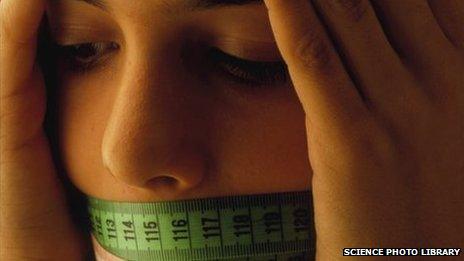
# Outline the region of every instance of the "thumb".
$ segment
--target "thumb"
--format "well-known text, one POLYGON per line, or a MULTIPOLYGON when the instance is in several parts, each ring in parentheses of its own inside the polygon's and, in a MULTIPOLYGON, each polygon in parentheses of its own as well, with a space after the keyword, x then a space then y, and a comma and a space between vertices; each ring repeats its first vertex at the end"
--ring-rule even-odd
POLYGON ((338 182, 345 174, 339 166, 349 166, 351 158, 341 159, 340 155, 349 155, 352 146, 348 140, 355 140, 359 133, 357 129, 368 118, 369 112, 361 96, 354 85, 324 27, 319 20, 310 0, 264 0, 268 9, 269 17, 276 41, 283 58, 287 64, 294 87, 306 114, 306 122, 309 160, 313 170, 312 187, 315 225, 316 231, 316 260, 335 260, 338 254, 328 247, 333 245, 333 239, 342 237, 334 225, 339 223, 340 216, 347 213, 343 207, 347 201, 344 194, 338 192, 338 182))

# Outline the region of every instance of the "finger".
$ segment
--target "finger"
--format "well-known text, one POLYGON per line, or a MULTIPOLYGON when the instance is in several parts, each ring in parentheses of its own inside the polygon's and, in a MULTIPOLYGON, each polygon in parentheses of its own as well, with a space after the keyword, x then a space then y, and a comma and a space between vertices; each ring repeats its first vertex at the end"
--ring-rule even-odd
POLYGON ((38 69, 35 65, 37 32, 44 10, 44 0, 1 0, 0 5, 0 118, 2 128, 2 149, 6 149, 14 146, 19 146, 29 140, 36 136, 41 129, 42 121, 45 109, 45 89, 38 69))
POLYGON ((459 48, 464 49, 464 30, 463 26, 464 20, 464 1, 460 0, 429 0, 429 4, 440 26, 449 40, 456 46, 459 48))
POLYGON ((361 117, 367 112, 362 97, 355 87, 345 69, 332 43, 318 19, 309 1, 305 0, 264 0, 267 6, 272 27, 279 49, 288 66, 292 80, 309 122, 317 123, 318 129, 325 130, 324 124, 335 124, 349 127, 353 122, 353 117, 361 117))
POLYGON ((378 20, 373 8, 368 0, 336 0, 332 1, 320 0, 316 0, 315 4, 323 18, 337 44, 342 52, 345 63, 349 65, 349 70, 357 85, 361 88, 369 107, 374 107, 378 110, 383 110, 387 113, 391 114, 391 110, 400 110, 405 104, 397 97, 412 96, 417 90, 404 88, 402 85, 395 83, 398 77, 391 77, 394 75, 401 75, 407 72, 397 54, 388 41, 378 20))
POLYGON ((445 36, 438 24, 426 0, 371 0, 378 14, 384 29, 390 41, 404 59, 410 64, 432 66, 443 57, 444 50, 448 50, 452 45, 445 36))
POLYGON ((9 0, 2 0, 0 3, 0 26, 1 56, 3 66, 1 69, 3 74, 2 81, 2 95, 10 95, 18 90, 18 81, 22 81, 27 72, 31 72, 35 61, 37 40, 37 32, 44 10, 44 5, 43 0, 25 0, 21 1, 9 0), (17 74, 18 70, 22 73, 17 74))
POLYGON ((42 125, 45 108, 45 88, 38 68, 35 64, 37 31, 44 11, 44 0, 1 0, 0 6, 0 163, 1 184, 0 191, 0 205, 2 209, 0 217, 0 237, 2 241, 0 259, 5 260, 23 259, 58 260, 64 256, 78 260, 85 248, 83 238, 72 222, 69 216, 65 194, 60 180, 56 174, 48 142, 42 129, 42 125), (34 247, 24 250, 24 246, 28 246, 34 240, 34 247), (1 258, 5 256, 4 249, 8 251, 6 259, 1 258))

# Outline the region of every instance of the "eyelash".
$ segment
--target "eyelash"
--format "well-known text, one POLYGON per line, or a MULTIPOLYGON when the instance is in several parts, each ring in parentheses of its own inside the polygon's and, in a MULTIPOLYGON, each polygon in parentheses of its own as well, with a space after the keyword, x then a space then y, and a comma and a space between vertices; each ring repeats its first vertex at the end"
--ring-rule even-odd
MULTIPOLYGON (((255 87, 268 85, 272 85, 286 83, 288 79, 287 67, 283 61, 267 62, 255 61, 239 58, 212 46, 206 53, 207 58, 212 62, 212 66, 227 78, 236 83, 255 87)), ((83 74, 99 67, 104 64, 105 59, 112 53, 120 49, 119 44, 112 42, 100 42, 98 43, 86 43, 74 45, 62 46, 58 46, 58 50, 60 54, 64 59, 72 72, 83 74)))
POLYGON ((82 74, 90 71, 102 65, 105 59, 109 55, 113 52, 119 50, 119 45, 113 42, 99 42, 97 43, 87 43, 72 45, 60 46, 62 45, 57 45, 57 49, 59 56, 63 58, 66 63, 68 69, 76 73, 82 74), (83 54, 83 57, 78 57, 83 54))
POLYGON ((227 53, 217 48, 211 48, 208 52, 208 56, 213 63, 213 66, 217 66, 221 71, 226 73, 229 79, 237 83, 252 86, 262 86, 286 83, 288 78, 287 68, 285 63, 282 61, 265 62, 242 59, 227 53))

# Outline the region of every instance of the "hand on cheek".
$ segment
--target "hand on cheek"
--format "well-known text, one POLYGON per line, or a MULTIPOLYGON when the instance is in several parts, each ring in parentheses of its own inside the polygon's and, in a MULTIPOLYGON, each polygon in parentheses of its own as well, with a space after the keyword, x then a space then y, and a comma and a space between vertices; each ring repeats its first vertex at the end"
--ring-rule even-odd
POLYGON ((65 190, 58 177, 43 126, 46 108, 46 88, 36 58, 38 29, 45 7, 45 0, 1 0, 0 6, 0 154, 0 260, 28 260, 32 259, 53 260, 81 260, 90 247, 84 234, 76 228, 71 218, 66 200, 65 190))
POLYGON ((345 247, 396 247, 460 246, 464 244, 463 228, 464 212, 464 175, 464 77, 464 28, 456 26, 456 21, 464 22, 464 5, 458 1, 433 1, 430 7, 425 0, 401 1, 397 0, 351 1, 265 0, 279 49, 288 65, 293 84, 305 111, 309 157, 314 174, 312 181, 317 239, 317 258, 323 260, 340 258, 345 247), (443 11, 456 9, 460 10, 450 14, 443 11))

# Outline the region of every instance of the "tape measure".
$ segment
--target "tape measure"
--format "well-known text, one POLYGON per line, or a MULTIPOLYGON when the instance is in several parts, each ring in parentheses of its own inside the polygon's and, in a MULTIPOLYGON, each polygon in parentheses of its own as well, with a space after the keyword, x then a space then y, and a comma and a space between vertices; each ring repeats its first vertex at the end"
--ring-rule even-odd
POLYGON ((223 197, 150 203, 113 202, 90 197, 88 199, 89 216, 93 234, 102 247, 109 252, 126 260, 286 260, 311 260, 314 256, 314 230, 311 193, 307 191, 223 197))

